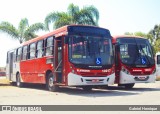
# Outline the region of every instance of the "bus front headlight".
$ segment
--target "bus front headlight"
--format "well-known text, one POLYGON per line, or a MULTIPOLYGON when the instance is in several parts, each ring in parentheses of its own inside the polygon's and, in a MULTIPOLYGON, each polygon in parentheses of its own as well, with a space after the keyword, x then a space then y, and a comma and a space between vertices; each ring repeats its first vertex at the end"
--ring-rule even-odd
POLYGON ((156 72, 156 68, 155 68, 152 73, 153 74, 157 73, 156 72))
POLYGON ((127 69, 122 66, 122 67, 121 71, 127 74, 131 74, 130 73, 127 69))

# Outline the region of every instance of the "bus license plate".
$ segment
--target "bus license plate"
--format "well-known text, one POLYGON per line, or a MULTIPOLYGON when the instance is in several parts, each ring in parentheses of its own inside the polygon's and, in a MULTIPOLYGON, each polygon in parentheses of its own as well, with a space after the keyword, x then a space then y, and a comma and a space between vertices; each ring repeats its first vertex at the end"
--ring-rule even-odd
POLYGON ((92 82, 95 83, 99 82, 99 79, 92 79, 92 82))
POLYGON ((144 80, 148 77, 145 76, 141 77, 143 76, 139 76, 138 79, 140 80, 144 80))

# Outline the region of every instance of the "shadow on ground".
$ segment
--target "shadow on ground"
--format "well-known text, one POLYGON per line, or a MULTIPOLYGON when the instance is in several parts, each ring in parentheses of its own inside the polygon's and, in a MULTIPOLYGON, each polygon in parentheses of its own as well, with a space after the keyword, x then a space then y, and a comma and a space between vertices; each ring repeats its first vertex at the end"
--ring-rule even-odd
MULTIPOLYGON (((158 91, 160 91, 160 88, 147 88, 139 87, 141 88, 135 87, 131 89, 126 90, 125 88, 116 86, 108 86, 107 88, 103 89, 93 89, 90 91, 85 91, 80 88, 72 87, 60 87, 58 91, 56 92, 50 92, 47 90, 46 89, 45 85, 39 84, 24 84, 23 88, 26 89, 34 89, 36 90, 48 92, 47 94, 50 93, 48 94, 52 93, 50 94, 61 93, 71 95, 81 96, 90 97, 96 97, 113 96, 122 96, 137 95, 143 92, 158 91)), ((7 84, 0 84, 0 86, 10 86, 7 84)))
POLYGON ((108 89, 93 89, 90 91, 84 91, 83 89, 74 87, 60 87, 58 91, 57 92, 50 92, 47 90, 46 89, 45 85, 37 84, 26 84, 22 87, 25 89, 34 89, 40 91, 45 91, 50 94, 54 94, 57 93, 56 94, 60 93, 65 94, 77 96, 92 97, 102 97, 107 96, 105 97, 109 96, 107 97, 112 96, 121 96, 136 95, 140 93, 132 91, 127 91, 122 89, 118 89, 112 88, 114 89, 108 88, 110 89, 106 88, 108 89))

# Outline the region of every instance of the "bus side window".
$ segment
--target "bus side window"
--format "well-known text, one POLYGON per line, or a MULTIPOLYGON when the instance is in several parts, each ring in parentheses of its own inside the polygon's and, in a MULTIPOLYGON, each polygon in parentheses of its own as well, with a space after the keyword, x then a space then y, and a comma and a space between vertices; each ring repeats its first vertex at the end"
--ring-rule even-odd
POLYGON ((18 48, 17 51, 16 56, 16 60, 17 62, 21 60, 21 58, 22 48, 18 48))
POLYGON ((36 50, 37 48, 36 53, 37 58, 39 58, 43 57, 44 51, 43 39, 42 41, 38 41, 37 46, 36 50))
POLYGON ((45 48, 46 49, 45 54, 46 56, 53 55, 53 50, 54 42, 53 37, 50 37, 46 39, 46 43, 45 48))
POLYGON ((26 60, 27 58, 27 46, 24 46, 22 50, 22 60, 26 60))
POLYGON ((35 57, 35 45, 36 47, 35 43, 33 43, 29 45, 29 46, 28 59, 34 59, 35 57))
POLYGON ((13 57, 13 62, 16 62, 16 56, 17 50, 14 50, 13 57))

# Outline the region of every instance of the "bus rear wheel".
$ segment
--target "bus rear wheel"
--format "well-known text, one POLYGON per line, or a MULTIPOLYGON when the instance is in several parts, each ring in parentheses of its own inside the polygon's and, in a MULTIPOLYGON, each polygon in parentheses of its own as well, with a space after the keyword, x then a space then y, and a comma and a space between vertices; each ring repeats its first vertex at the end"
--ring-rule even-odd
POLYGON ((10 82, 11 87, 12 86, 16 86, 16 82, 10 82))
POLYGON ((135 84, 134 83, 132 84, 124 84, 125 89, 132 89, 135 84))
POLYGON ((59 86, 58 88, 58 86, 54 84, 54 77, 52 73, 50 73, 47 79, 47 84, 46 85, 48 90, 53 92, 58 91, 59 86))
POLYGON ((22 87, 23 86, 23 82, 22 84, 20 77, 20 74, 18 73, 16 77, 16 86, 18 87, 22 87))
POLYGON ((123 84, 121 85, 125 87, 125 89, 132 89, 134 85, 134 83, 132 84, 123 84))
POLYGON ((131 83, 133 84, 118 84, 118 86, 122 86, 126 88, 124 89, 132 89, 135 83, 131 83))

